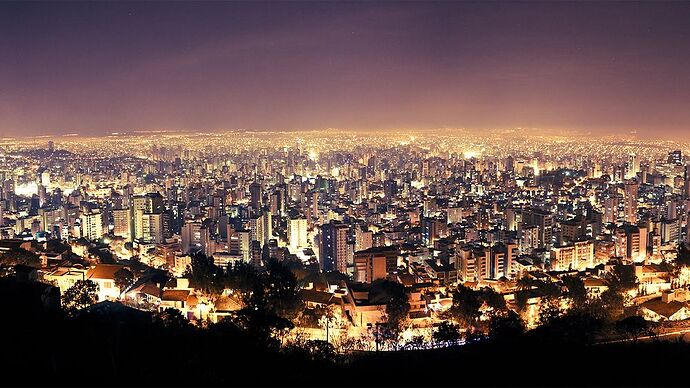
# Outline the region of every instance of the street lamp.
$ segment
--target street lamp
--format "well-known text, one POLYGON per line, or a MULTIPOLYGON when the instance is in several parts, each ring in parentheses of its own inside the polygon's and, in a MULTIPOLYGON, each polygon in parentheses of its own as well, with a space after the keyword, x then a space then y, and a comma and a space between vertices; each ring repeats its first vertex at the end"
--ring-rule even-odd
POLYGON ((201 302, 197 305, 199 306, 199 322, 200 324, 203 318, 202 315, 202 308, 205 308, 205 303, 201 302))
POLYGON ((324 322, 326 333, 326 342, 329 342, 329 327, 330 321, 334 318, 331 310, 328 310, 326 314, 321 318, 326 322, 324 322))
POLYGON ((375 325, 375 338, 376 352, 380 351, 379 350, 379 342, 380 344, 379 332, 381 324, 380 322, 376 322, 375 325))

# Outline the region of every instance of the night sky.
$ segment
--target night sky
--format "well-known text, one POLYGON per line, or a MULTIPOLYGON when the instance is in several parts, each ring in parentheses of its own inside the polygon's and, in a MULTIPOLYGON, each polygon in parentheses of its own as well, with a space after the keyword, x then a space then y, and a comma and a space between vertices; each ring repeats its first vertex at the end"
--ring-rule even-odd
POLYGON ((487 2, 397 3, 391 2, 309 3, 161 2, 133 3, 1 3, 0 8, 0 135, 97 134, 131 130, 163 129, 176 130, 349 128, 353 129, 466 127, 472 129, 527 127, 590 131, 595 134, 626 133, 636 130, 640 136, 690 136, 690 2, 609 2, 589 3, 487 2))

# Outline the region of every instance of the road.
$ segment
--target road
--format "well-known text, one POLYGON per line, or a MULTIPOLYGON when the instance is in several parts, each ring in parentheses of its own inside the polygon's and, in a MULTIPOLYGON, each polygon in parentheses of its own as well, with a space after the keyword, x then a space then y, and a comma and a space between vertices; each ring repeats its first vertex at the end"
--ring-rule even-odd
MULTIPOLYGON (((687 339, 685 336, 686 334, 690 334, 690 328, 685 328, 666 333, 655 335, 657 336, 644 336, 638 337, 637 341, 647 341, 657 339, 663 339, 668 341, 672 341, 680 337, 684 341, 690 341, 690 335, 687 339)), ((607 341, 597 343, 597 345, 606 344, 628 342, 632 341, 631 338, 617 340, 607 341)))

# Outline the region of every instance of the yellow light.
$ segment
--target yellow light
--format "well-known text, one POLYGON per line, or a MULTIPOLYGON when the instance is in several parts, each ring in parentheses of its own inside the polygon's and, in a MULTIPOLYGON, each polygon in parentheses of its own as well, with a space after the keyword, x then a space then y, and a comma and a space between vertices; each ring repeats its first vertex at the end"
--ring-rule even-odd
POLYGON ((480 155, 481 154, 477 151, 465 151, 463 152, 463 156, 465 159, 469 159, 474 158, 480 155))

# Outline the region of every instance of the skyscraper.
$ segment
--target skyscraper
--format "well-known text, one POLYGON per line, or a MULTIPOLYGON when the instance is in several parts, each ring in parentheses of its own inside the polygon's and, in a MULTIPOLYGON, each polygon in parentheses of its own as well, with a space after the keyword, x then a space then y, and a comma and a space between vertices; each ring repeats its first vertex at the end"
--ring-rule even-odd
POLYGON ((638 197, 639 184, 634 180, 629 180, 625 182, 625 194, 624 198, 625 210, 625 221, 631 224, 635 224, 637 221, 638 197))
POLYGON ((604 204, 603 223, 612 223, 616 222, 618 218, 618 214, 619 198, 617 197, 609 197, 604 200, 604 204))
POLYGON ((685 173, 684 180, 685 178, 684 187, 684 194, 685 198, 690 198, 690 164, 689 164, 685 166, 685 173))
POLYGON ((127 208, 123 209, 113 209, 112 211, 114 227, 113 231, 113 235, 115 236, 124 238, 127 241, 131 241, 131 223, 130 210, 127 208))
POLYGON ((290 248, 294 250, 300 247, 307 247, 307 222, 306 218, 296 218, 289 220, 288 235, 288 239, 290 248))
POLYGON ((548 249, 552 246, 553 226, 553 217, 549 212, 533 208, 523 210, 522 220, 524 226, 536 226, 538 229, 538 248, 544 248, 548 249))
POLYGON ((256 181, 249 185, 250 197, 250 204, 255 214, 258 213, 261 206, 261 196, 262 198, 261 185, 256 181))
POLYGON ((82 237, 88 240, 95 240, 99 239, 103 237, 102 220, 102 214, 96 210, 95 212, 85 213, 80 217, 81 223, 81 229, 82 237))
POLYGON ((640 169, 640 163, 636 155, 634 153, 629 155, 626 178, 633 178, 636 176, 640 169))
POLYGON ((347 273, 347 264, 351 261, 352 249, 348 243, 348 235, 349 229, 348 225, 331 221, 330 223, 322 225, 321 230, 321 238, 320 261, 322 270, 326 272, 335 270, 342 273, 347 273))

